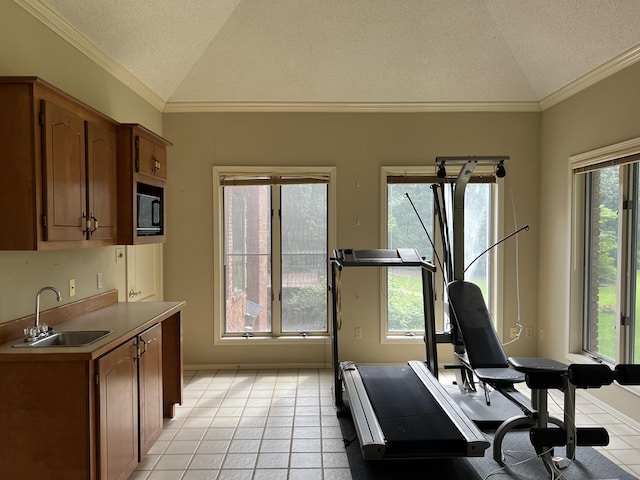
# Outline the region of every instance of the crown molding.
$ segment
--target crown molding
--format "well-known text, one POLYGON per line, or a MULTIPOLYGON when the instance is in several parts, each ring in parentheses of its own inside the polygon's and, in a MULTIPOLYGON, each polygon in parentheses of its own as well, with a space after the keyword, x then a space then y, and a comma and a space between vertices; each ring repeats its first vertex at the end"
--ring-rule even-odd
POLYGON ((539 102, 532 102, 168 102, 165 106, 163 113, 201 113, 224 112, 311 112, 330 113, 334 112, 347 113, 399 113, 434 112, 540 112, 539 102))
POLYGON ((71 25, 49 6, 40 0, 13 0, 19 5, 66 41, 131 89, 155 108, 161 112, 166 102, 142 82, 134 75, 99 48, 71 25))
POLYGON ((630 49, 586 74, 562 88, 544 98, 540 102, 540 109, 543 111, 561 102, 595 84, 634 64, 640 60, 640 45, 630 49))

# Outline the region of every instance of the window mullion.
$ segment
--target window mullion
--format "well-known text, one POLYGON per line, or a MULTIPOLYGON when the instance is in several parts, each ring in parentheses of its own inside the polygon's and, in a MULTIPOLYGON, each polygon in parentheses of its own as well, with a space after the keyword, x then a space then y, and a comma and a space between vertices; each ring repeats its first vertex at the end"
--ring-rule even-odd
POLYGON ((618 306, 616 310, 618 318, 616 320, 616 337, 617 359, 625 359, 628 351, 628 331, 626 319, 628 318, 630 310, 630 287, 631 281, 630 268, 630 248, 631 248, 629 223, 628 198, 629 179, 628 169, 620 166, 620 187, 618 225, 620 239, 619 254, 617 261, 618 284, 618 306))
POLYGON ((593 240, 591 235, 594 224, 591 213, 593 208, 593 193, 594 189, 593 180, 593 174, 589 174, 585 176, 585 198, 584 221, 584 260, 583 295, 583 349, 588 352, 591 352, 591 339, 593 334, 591 326, 592 322, 591 316, 592 312, 591 304, 592 290, 594 286, 592 281, 593 275, 592 269, 594 265, 590 260, 593 258, 593 240))
POLYGON ((637 285, 637 232, 636 227, 638 218, 637 209, 638 175, 638 164, 636 163, 624 168, 623 199, 623 237, 625 244, 623 251, 623 266, 624 278, 621 282, 623 289, 622 294, 623 298, 622 303, 624 307, 621 311, 619 340, 620 344, 619 357, 623 362, 634 362, 635 313, 637 285))
POLYGON ((272 240, 271 244, 272 272, 272 334, 279 337, 282 333, 282 305, 281 301, 282 283, 282 239, 281 216, 281 187, 276 185, 271 187, 272 193, 272 240))

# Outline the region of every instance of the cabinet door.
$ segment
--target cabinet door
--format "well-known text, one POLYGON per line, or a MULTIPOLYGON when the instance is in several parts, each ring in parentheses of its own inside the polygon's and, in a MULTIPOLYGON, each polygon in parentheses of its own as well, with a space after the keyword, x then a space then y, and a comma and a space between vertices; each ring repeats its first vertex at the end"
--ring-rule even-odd
POLYGON ((167 170, 166 149, 164 145, 159 145, 155 143, 143 136, 138 136, 136 139, 137 152, 138 156, 137 169, 138 173, 149 175, 161 179, 166 180, 167 176, 167 170))
POLYGON ((98 359, 98 417, 97 426, 99 433, 99 480, 126 480, 138 465, 138 405, 137 340, 133 339, 98 359))
POLYGON ((126 269, 128 300, 130 302, 153 301, 163 301, 162 289, 163 285, 162 268, 163 263, 162 254, 163 251, 162 244, 150 244, 146 245, 126 246, 127 269, 126 269))
POLYGON ((76 114, 48 101, 42 101, 43 130, 44 180, 44 208, 45 216, 43 220, 45 241, 83 240, 86 236, 86 183, 84 147, 85 143, 84 120, 76 114))
POLYGON ((138 366, 139 370, 140 416, 140 459, 144 456, 162 433, 163 424, 162 346, 162 336, 161 323, 143 332, 139 337, 142 351, 138 366))
POLYGON ((87 176, 88 198, 88 213, 91 220, 89 232, 89 238, 93 240, 106 240, 108 244, 115 244, 117 231, 117 189, 116 126, 105 122, 88 122, 86 134, 87 138, 87 176))

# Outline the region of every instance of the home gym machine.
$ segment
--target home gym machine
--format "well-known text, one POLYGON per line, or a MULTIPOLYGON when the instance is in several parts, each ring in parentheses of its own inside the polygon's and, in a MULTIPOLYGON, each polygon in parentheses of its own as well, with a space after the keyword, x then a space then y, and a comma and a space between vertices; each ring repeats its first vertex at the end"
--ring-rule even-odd
POLYGON ((397 458, 461 457, 483 456, 489 444, 476 426, 461 410, 437 380, 438 368, 435 335, 433 276, 435 267, 422 259, 415 249, 381 250, 357 250, 345 249, 334 251, 329 263, 331 274, 330 292, 332 296, 333 358, 335 403, 340 415, 348 408, 352 416, 364 459, 369 460, 397 458), (340 362, 338 347, 340 283, 339 278, 343 269, 353 267, 412 267, 421 268, 426 346, 426 362, 411 361, 401 366, 358 366, 353 362, 346 361, 340 362))
MULTIPOLYGON (((464 199, 465 189, 477 164, 482 163, 494 164, 496 178, 505 177, 504 163, 508 157, 437 157, 438 177, 446 178, 446 165, 462 166, 453 186, 453 252, 449 247, 449 231, 446 221, 446 209, 440 207, 438 215, 445 254, 443 265, 445 276, 455 357, 458 361, 456 378, 461 395, 451 394, 467 406, 473 405, 485 411, 503 411, 510 402, 521 411, 498 424, 493 441, 493 459, 503 466, 502 444, 506 435, 515 428, 529 427, 530 441, 553 479, 562 475, 560 469, 568 465, 574 457, 576 446, 599 446, 608 445, 608 431, 599 427, 578 428, 575 424, 575 388, 599 387, 615 380, 624 385, 636 380, 636 370, 628 366, 622 366, 613 373, 605 366, 590 384, 586 379, 595 371, 589 366, 569 366, 551 359, 535 357, 507 357, 492 323, 480 289, 474 284, 464 280, 464 274, 470 265, 492 248, 529 227, 522 227, 487 249, 465 267, 464 250, 464 199), (548 389, 558 389, 564 393, 563 420, 548 415, 548 389), (514 384, 525 381, 531 390, 531 401, 514 388, 514 384), (496 409, 489 395, 490 387, 499 392, 503 405, 496 409), (485 401, 469 401, 476 393, 474 377, 479 379, 484 394, 479 397, 485 401), (566 458, 553 457, 553 448, 560 446, 566 447, 566 458)), ((438 189, 436 185, 434 192, 438 206, 438 189)), ((466 412, 473 418, 477 412, 466 412)))
MULTIPOLYGON (((445 289, 443 297, 445 309, 449 314, 444 326, 448 335, 440 335, 435 339, 439 343, 452 343, 455 363, 444 367, 455 369, 456 385, 448 390, 468 416, 481 426, 494 427, 500 425, 505 419, 519 415, 528 399, 512 388, 513 384, 525 381, 525 374, 511 368, 504 353, 499 339, 488 316, 484 330, 475 330, 473 334, 483 336, 479 346, 472 349, 473 355, 469 355, 467 343, 478 342, 479 338, 470 335, 464 339, 461 330, 461 321, 469 320, 466 324, 477 323, 486 319, 456 318, 456 310, 450 301, 449 288, 455 282, 464 282, 466 273, 471 265, 498 245, 523 231, 529 230, 529 225, 519 228, 489 247, 465 266, 465 200, 467 185, 471 183, 476 171, 482 169, 481 175, 485 181, 495 181, 506 176, 505 163, 509 160, 508 156, 468 156, 464 157, 436 157, 437 176, 444 181, 432 185, 434 204, 442 248, 442 261, 437 257, 440 262, 445 289), (477 368, 492 368, 491 377, 481 383, 477 390, 474 374, 477 368), (500 387, 503 395, 490 399, 490 387, 500 387), (457 170, 455 175, 447 175, 447 170, 457 170), (449 223, 448 211, 452 211, 452 224, 449 223), (453 205, 449 210, 447 204, 453 205)), ((473 301, 487 310, 481 297, 473 301)), ((553 363, 553 367, 566 369, 566 365, 553 363)), ((466 301, 460 294, 458 300, 466 301)), ((420 218, 418 211, 414 208, 416 215, 420 218)), ((471 291, 467 287, 463 292, 471 291)), ((460 305, 459 312, 464 311, 460 305)))

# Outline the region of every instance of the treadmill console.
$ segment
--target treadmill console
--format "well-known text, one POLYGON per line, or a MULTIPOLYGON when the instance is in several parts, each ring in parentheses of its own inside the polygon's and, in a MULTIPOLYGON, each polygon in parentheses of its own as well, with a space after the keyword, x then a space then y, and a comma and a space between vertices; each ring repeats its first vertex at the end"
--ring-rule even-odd
POLYGON ((334 250, 334 258, 340 262, 343 266, 375 266, 379 267, 388 266, 419 266, 423 265, 424 261, 420 256, 416 249, 400 248, 402 249, 378 249, 364 250, 344 249, 334 250))

